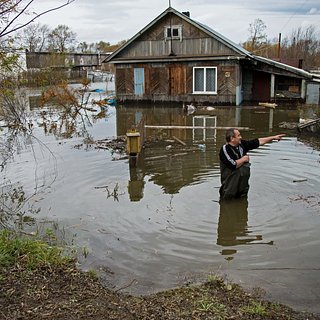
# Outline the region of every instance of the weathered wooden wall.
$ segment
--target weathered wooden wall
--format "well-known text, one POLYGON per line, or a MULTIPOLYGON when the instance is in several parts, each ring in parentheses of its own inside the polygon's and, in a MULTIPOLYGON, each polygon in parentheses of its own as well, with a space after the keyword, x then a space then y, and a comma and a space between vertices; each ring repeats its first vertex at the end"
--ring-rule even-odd
POLYGON ((240 82, 239 78, 240 74, 239 64, 235 61, 219 61, 210 62, 169 63, 129 64, 117 65, 116 72, 116 88, 117 98, 122 101, 129 100, 173 101, 196 102, 206 102, 216 104, 236 104, 236 87, 240 82), (217 67, 217 94, 193 94, 193 66, 204 66, 217 67), (144 96, 135 96, 134 91, 134 79, 133 72, 134 68, 144 68, 145 81, 144 96))
POLYGON ((63 67, 67 68, 72 67, 100 67, 103 60, 109 56, 109 54, 91 54, 69 53, 63 53, 41 52, 26 52, 26 64, 28 69, 38 69, 52 67, 63 67))
POLYGON ((174 54, 181 56, 202 56, 210 55, 221 56, 234 55, 234 51, 219 41, 213 38, 198 28, 178 17, 169 15, 172 17, 170 22, 170 17, 166 16, 134 41, 122 52, 120 52, 117 58, 122 59, 122 58, 155 57, 168 56, 171 52, 171 47, 174 54), (182 27, 182 40, 174 39, 172 41, 164 39, 164 29, 171 25, 178 25, 182 27))

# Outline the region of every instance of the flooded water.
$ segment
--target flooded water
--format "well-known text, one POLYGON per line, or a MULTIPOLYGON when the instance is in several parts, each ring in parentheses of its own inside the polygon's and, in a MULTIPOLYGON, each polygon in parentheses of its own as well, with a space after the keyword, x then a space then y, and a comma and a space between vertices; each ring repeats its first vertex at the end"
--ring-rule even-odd
POLYGON ((135 294, 145 294, 195 281, 206 279, 209 273, 216 272, 247 287, 260 287, 266 290, 266 297, 292 306, 297 309, 319 312, 320 290, 320 236, 320 142, 316 139, 297 137, 296 131, 279 129, 279 122, 298 122, 301 112, 295 108, 269 110, 261 108, 221 108, 197 110, 194 114, 188 115, 180 108, 146 105, 139 107, 123 105, 109 108, 106 117, 101 117, 88 129, 95 140, 123 135, 143 118, 146 125, 181 126, 199 125, 249 127, 250 131, 242 131, 243 138, 248 139, 283 132, 288 133, 284 140, 266 145, 250 153, 251 173, 248 201, 235 201, 219 206, 219 194, 220 178, 218 152, 224 141, 224 130, 205 129, 171 129, 147 128, 144 133, 149 142, 140 155, 136 168, 130 168, 128 159, 119 160, 117 153, 84 145, 81 137, 64 138, 44 133, 43 128, 35 126, 34 133, 44 144, 31 140, 19 149, 12 162, 7 165, 2 175, 13 184, 21 184, 35 206, 41 209, 36 218, 58 221, 66 233, 74 235, 77 245, 84 248, 86 258, 81 257, 81 267, 86 270, 93 268, 100 271, 104 280, 111 287, 135 294))

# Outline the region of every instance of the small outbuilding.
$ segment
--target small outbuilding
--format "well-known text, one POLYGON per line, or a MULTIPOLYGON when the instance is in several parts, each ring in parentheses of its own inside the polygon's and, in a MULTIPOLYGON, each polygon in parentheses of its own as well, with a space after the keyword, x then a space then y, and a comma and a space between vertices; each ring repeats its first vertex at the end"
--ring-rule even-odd
POLYGON ((239 105, 245 102, 274 102, 282 99, 299 100, 305 101, 307 83, 313 80, 313 75, 304 70, 268 59, 254 55, 209 27, 190 18, 189 12, 180 13, 173 8, 169 7, 106 59, 103 63, 111 63, 115 65, 116 98, 121 101, 155 101, 182 102, 202 104, 239 105))

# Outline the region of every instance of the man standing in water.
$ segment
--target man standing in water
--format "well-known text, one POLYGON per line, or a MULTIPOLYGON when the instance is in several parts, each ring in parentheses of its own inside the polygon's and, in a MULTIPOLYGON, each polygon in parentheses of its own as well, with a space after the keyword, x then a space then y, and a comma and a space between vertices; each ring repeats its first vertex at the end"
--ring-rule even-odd
POLYGON ((238 129, 234 128, 230 128, 226 130, 226 144, 222 146, 219 153, 221 178, 220 197, 222 199, 242 198, 247 197, 249 187, 250 167, 249 158, 247 152, 267 143, 277 140, 279 141, 286 134, 282 134, 250 140, 243 140, 238 129))

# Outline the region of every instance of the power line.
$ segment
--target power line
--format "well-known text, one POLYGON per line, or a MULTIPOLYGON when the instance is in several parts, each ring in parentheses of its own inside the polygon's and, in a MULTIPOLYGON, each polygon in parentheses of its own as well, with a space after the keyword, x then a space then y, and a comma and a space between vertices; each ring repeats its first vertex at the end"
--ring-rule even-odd
POLYGON ((281 29, 280 32, 282 32, 287 25, 288 25, 291 20, 300 10, 305 4, 308 0, 304 0, 298 9, 289 17, 287 21, 281 29))

